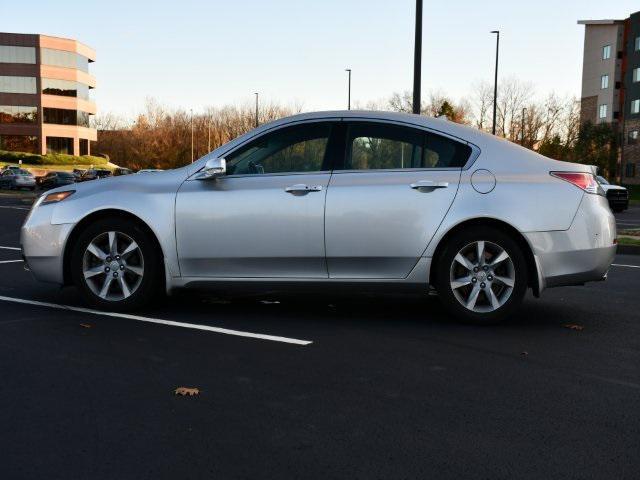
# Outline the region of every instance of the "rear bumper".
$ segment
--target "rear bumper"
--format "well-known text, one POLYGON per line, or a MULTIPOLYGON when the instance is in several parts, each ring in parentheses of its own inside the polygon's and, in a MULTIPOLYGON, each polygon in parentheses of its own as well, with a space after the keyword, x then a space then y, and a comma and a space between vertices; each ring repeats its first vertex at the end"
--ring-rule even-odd
POLYGON ((537 232, 525 233, 533 251, 539 271, 540 290, 550 287, 581 284, 592 281, 604 280, 616 253, 616 247, 614 243, 616 236, 615 220, 605 198, 597 195, 585 194, 570 228, 565 231, 537 232))

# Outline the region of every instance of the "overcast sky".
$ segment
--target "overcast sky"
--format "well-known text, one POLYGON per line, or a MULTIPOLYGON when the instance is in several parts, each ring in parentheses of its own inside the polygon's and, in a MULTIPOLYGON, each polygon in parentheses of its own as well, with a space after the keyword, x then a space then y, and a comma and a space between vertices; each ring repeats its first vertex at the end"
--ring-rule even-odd
MULTIPOLYGON (((75 38, 97 50, 97 62, 89 67, 98 80, 98 88, 92 92, 100 110, 131 116, 142 107, 145 97, 154 97, 168 106, 201 109, 205 106, 253 102, 253 92, 259 91, 265 100, 302 104, 304 111, 346 108, 346 68, 353 69, 352 102, 367 103, 412 88, 413 43, 415 0, 221 0, 199 1, 134 0, 120 1, 30 0, 21 2, 2 0, 0 7, 0 31, 38 33, 75 38)), ((640 7, 638 0, 536 0, 456 0, 447 2, 424 0, 423 91, 438 90, 457 98, 469 93, 477 81, 492 79, 495 41, 489 30, 501 29, 501 76, 514 76, 533 83, 540 94, 553 90, 561 94, 580 95, 583 29, 576 20, 588 18, 624 18, 640 7)))

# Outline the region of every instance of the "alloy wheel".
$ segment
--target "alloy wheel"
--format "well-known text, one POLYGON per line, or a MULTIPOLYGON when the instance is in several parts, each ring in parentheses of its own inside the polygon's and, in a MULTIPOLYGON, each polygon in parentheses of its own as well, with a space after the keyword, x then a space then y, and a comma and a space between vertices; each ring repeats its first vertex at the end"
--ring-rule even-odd
POLYGON ((123 233, 115 231, 108 231, 97 236, 88 244, 83 255, 82 268, 84 279, 87 285, 94 294, 104 300, 113 301, 119 301, 128 298, 140 287, 144 274, 144 258, 141 250, 137 243, 130 237, 123 233))
POLYGON ((459 303, 469 310, 479 313, 493 312, 505 304, 513 291, 515 283, 515 270, 513 261, 506 251, 496 243, 480 240, 466 245, 455 255, 450 268, 450 286, 455 297, 459 303))

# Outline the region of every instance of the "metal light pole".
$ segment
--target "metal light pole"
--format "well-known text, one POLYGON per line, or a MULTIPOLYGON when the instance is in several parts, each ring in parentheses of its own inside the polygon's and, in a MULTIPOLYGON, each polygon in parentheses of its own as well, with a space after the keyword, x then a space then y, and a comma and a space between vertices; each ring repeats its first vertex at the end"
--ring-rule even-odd
POLYGON ((259 109, 259 94, 258 92, 254 92, 255 96, 255 127, 257 128, 259 125, 258 115, 259 109))
POLYGON ((416 0, 415 38, 414 49, 414 71, 413 94, 413 103, 412 108, 414 114, 420 114, 421 108, 421 62, 422 40, 422 8, 423 4, 422 0, 416 0))
POLYGON ((523 106, 522 113, 521 133, 521 145, 524 146, 525 132, 525 116, 527 108, 523 106))
POLYGON ((193 109, 190 110, 191 120, 191 163, 195 162, 194 161, 194 132, 193 113, 193 109))
POLYGON ((348 110, 350 110, 351 88, 351 69, 345 69, 346 72, 348 72, 348 110))
POLYGON ((496 52, 495 67, 494 88, 493 111, 493 115, 492 134, 495 135, 496 133, 496 126, 497 104, 498 72, 499 50, 499 46, 500 32, 497 30, 491 31, 492 34, 496 34, 496 52))

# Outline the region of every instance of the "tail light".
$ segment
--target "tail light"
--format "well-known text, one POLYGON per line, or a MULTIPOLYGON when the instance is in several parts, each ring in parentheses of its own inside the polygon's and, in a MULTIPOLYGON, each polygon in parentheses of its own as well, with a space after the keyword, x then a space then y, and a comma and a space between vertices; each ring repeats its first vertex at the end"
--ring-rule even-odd
POLYGON ((594 175, 590 173, 578 172, 550 172, 551 177, 552 176, 568 182, 588 193, 595 194, 604 195, 604 192, 597 181, 594 175))

